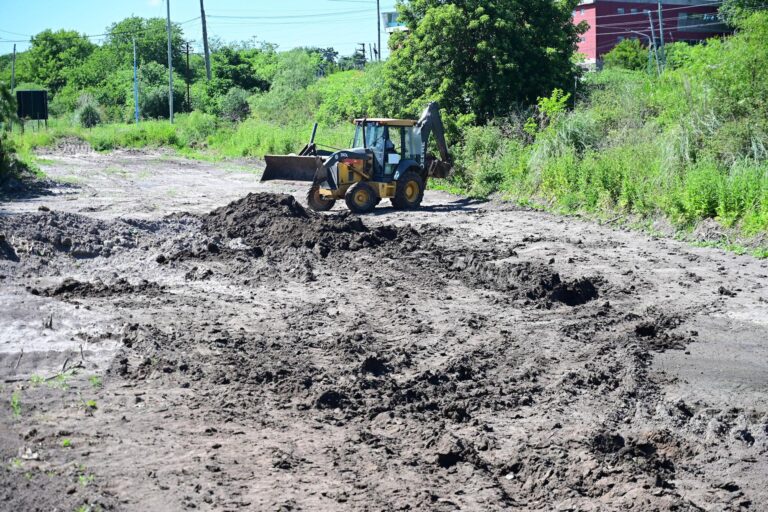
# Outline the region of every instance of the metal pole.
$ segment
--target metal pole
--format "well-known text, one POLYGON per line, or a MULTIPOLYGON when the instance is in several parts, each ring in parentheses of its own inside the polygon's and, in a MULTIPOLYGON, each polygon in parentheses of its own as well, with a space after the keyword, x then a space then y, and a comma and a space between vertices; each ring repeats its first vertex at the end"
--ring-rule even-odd
POLYGON ((658 11, 660 39, 661 65, 661 69, 664 69, 666 62, 664 44, 664 32, 663 17, 662 0, 658 0, 658 11))
POLYGON ((658 50, 656 39, 655 30, 651 13, 650 9, 648 12, 649 22, 651 33, 653 40, 653 51, 656 63, 657 73, 659 76, 661 73, 659 61, 658 50))
POLYGON ((16 44, 14 44, 13 47, 12 67, 11 74, 11 92, 13 92, 15 88, 15 72, 16 50, 16 44))
POLYGON ((380 0, 377 0, 377 29, 378 41, 377 45, 378 51, 378 60, 381 61, 381 19, 380 0))
POLYGON ((136 125, 139 123, 139 89, 137 69, 137 55, 135 37, 133 40, 133 63, 134 99, 135 107, 134 112, 136 125))
POLYGON ((208 81, 212 80, 211 79, 211 71, 210 54, 209 49, 207 32, 206 17, 204 7, 204 0, 200 0, 200 4, 202 25, 202 31, 204 51, 204 56, 206 71, 206 76, 208 81))
POLYGON ((167 23, 168 45, 168 56, 169 78, 169 109, 170 123, 173 124, 174 120, 173 95, 173 74, 172 51, 172 38, 171 33, 170 10, 170 0, 166 0, 167 8, 167 23))

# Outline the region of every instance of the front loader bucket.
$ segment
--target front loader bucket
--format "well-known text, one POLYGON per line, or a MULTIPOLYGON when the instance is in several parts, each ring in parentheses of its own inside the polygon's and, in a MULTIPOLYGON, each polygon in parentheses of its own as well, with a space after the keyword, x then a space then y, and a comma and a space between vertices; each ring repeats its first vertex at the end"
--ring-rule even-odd
POLYGON ((313 182, 317 170, 323 161, 320 157, 312 156, 292 156, 265 155, 266 167, 260 181, 283 180, 313 182))

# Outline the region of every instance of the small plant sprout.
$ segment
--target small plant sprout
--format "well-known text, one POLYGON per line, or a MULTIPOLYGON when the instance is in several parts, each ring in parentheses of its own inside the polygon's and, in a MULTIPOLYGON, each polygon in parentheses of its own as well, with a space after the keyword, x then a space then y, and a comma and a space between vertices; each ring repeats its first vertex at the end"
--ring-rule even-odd
POLYGON ((95 478, 93 474, 83 474, 78 477, 78 481, 81 486, 86 487, 92 482, 93 482, 94 478, 95 478))
POLYGON ((71 440, 68 438, 66 438, 61 441, 61 446, 64 448, 68 448, 72 446, 71 440))
POLYGON ((42 376, 38 375, 32 375, 30 378, 30 383, 34 386, 36 386, 44 383, 46 381, 45 380, 42 376))
POLYGON ((21 394, 20 390, 15 390, 12 395, 10 402, 12 413, 14 418, 21 418, 21 394))
POLYGON ((93 375, 89 379, 90 385, 94 388, 101 388, 103 385, 102 379, 98 376, 93 375))
POLYGON ((97 402, 94 400, 93 399, 85 401, 85 405, 88 410, 93 410, 97 409, 97 402))
POLYGON ((59 389, 65 391, 69 388, 68 380, 73 376, 73 372, 68 372, 64 373, 61 373, 51 380, 48 381, 48 386, 53 389, 59 389))

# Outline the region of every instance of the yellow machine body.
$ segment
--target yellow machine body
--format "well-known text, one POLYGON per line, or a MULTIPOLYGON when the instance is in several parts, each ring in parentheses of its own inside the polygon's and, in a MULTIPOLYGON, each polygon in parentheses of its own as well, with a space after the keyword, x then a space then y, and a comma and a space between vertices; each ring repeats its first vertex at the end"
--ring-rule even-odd
POLYGON ((343 199, 349 188, 356 183, 366 181, 369 185, 373 187, 380 199, 394 198, 396 191, 396 181, 386 182, 381 182, 371 181, 370 170, 372 166, 372 159, 367 162, 361 159, 355 160, 348 159, 338 164, 338 173, 339 179, 338 188, 334 190, 327 188, 320 188, 319 193, 323 198, 336 200, 343 199))

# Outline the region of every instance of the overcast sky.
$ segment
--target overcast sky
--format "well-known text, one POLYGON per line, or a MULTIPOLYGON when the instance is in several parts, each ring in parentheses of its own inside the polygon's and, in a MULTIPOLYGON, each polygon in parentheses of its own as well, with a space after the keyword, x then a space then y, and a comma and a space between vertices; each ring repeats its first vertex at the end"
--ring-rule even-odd
MULTIPOLYGON (((225 41, 257 39, 278 44, 281 50, 299 46, 335 47, 341 54, 351 54, 359 42, 376 43, 376 0, 205 0, 209 36, 219 36, 225 41)), ((90 35, 103 34, 109 25, 132 15, 144 17, 166 17, 166 0, 0 0, 0 54, 10 53, 15 40, 19 52, 29 47, 29 37, 45 29, 69 29, 90 35)), ((185 37, 199 46, 202 40, 201 29, 199 0, 170 0, 172 22, 183 23, 185 37)), ((381 0, 381 11, 394 10, 395 0, 381 0)), ((382 30, 382 46, 386 49, 386 33, 382 30)), ((104 37, 92 37, 92 41, 99 43, 104 37)))

